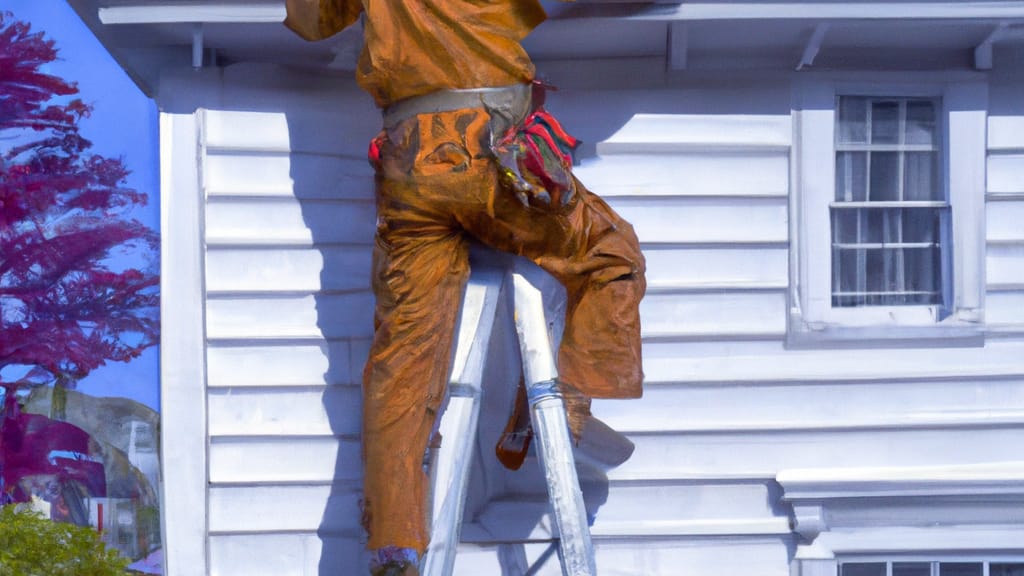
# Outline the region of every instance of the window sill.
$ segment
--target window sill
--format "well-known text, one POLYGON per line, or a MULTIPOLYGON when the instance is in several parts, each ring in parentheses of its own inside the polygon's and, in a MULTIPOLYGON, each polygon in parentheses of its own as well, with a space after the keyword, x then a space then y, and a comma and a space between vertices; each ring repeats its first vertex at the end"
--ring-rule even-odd
POLYGON ((907 324, 898 323, 852 324, 836 322, 811 322, 804 319, 797 311, 791 314, 785 345, 790 349, 843 348, 941 347, 945 348, 982 347, 985 343, 984 323, 973 314, 958 312, 941 321, 907 324))

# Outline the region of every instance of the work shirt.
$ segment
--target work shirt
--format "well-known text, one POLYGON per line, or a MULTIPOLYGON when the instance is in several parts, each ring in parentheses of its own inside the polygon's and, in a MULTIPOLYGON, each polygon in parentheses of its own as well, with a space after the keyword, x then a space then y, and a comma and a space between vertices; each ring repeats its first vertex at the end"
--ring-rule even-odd
POLYGON ((306 40, 321 40, 341 31, 365 14, 364 27, 365 44, 357 67, 357 80, 361 87, 370 93, 381 108, 403 99, 442 90, 505 86, 532 81, 535 69, 520 41, 547 17, 538 0, 286 0, 287 13, 286 25, 306 40))

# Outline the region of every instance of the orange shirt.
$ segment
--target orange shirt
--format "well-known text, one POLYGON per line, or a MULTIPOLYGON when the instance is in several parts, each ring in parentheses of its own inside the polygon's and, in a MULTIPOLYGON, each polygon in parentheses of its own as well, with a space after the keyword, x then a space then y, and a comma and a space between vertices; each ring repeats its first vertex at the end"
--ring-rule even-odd
POLYGON ((547 17, 538 0, 286 0, 287 14, 286 25, 308 41, 324 39, 344 29, 365 13, 365 43, 357 69, 357 81, 382 108, 402 99, 445 89, 496 87, 533 80, 534 67, 521 43, 522 39, 547 17))

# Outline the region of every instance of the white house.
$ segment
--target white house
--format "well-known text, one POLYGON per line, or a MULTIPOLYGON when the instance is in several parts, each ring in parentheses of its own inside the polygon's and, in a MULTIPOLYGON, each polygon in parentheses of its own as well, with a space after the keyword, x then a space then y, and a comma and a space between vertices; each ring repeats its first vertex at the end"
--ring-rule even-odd
MULTIPOLYGON (((1024 573, 1024 0, 794 1, 577 2, 546 2, 551 18, 526 41, 543 77, 560 88, 547 105, 585 145, 577 174, 637 227, 649 265, 649 292, 643 303, 646 385, 643 400, 596 403, 596 414, 636 442, 636 453, 590 496, 598 566, 601 576, 1019 576, 1024 573)), ((374 217, 366 144, 379 128, 379 114, 351 78, 359 30, 309 45, 282 28, 282 0, 68 0, 113 54, 161 108, 163 276, 163 477, 167 574, 173 576, 360 575, 364 537, 359 526, 359 375, 372 330, 368 274, 374 217)), ((461 575, 559 574, 536 468, 507 475, 484 463, 477 474, 455 573, 461 575)), ((483 426, 482 455, 488 460, 491 429, 483 426)))

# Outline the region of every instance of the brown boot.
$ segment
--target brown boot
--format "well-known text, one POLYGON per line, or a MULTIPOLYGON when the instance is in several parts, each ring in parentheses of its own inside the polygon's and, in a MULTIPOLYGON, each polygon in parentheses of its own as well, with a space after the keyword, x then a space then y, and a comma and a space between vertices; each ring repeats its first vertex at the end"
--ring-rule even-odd
POLYGON ((528 399, 524 382, 521 376, 517 391, 514 407, 507 424, 495 448, 496 457, 503 466, 511 470, 518 470, 522 465, 528 452, 533 435, 528 399))
POLYGON ((591 398, 585 395, 570 384, 559 382, 559 388, 564 400, 569 427, 572 435, 574 443, 578 445, 583 435, 587 422, 593 418, 591 412, 591 398))
POLYGON ((371 570, 371 576, 419 576, 419 572, 418 568, 415 564, 408 562, 390 561, 379 567, 371 570))

